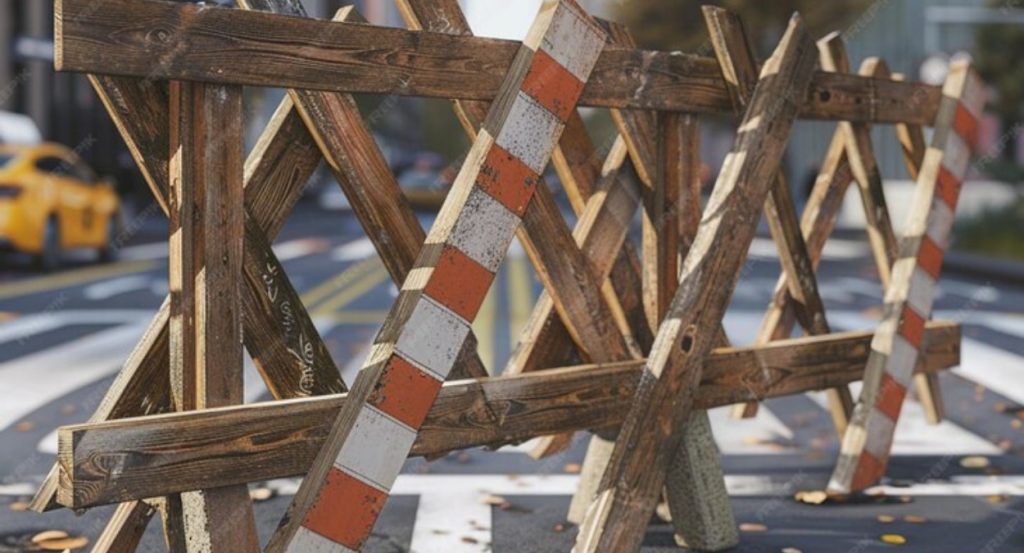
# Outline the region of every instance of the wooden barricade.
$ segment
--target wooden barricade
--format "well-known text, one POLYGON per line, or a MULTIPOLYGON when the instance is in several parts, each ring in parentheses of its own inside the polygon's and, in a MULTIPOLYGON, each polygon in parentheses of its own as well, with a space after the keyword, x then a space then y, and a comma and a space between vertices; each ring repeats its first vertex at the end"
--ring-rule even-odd
POLYGON ((860 492, 881 480, 905 391, 913 379, 933 421, 942 417, 935 373, 959 362, 959 326, 928 319, 957 198, 983 107, 982 86, 967 64, 955 64, 944 88, 905 82, 873 58, 852 75, 838 34, 814 43, 796 15, 770 58, 759 68, 739 18, 716 7, 704 12, 716 58, 638 50, 623 27, 594 19, 572 0, 546 0, 523 43, 473 37, 456 0, 397 0, 409 30, 369 26, 349 7, 330 21, 308 19, 298 0, 239 0, 236 10, 150 0, 56 0, 57 69, 87 72, 161 206, 171 216, 170 295, 89 422, 59 429, 59 460, 32 503, 36 510, 120 504, 93 551, 133 551, 153 513, 160 512, 171 551, 258 551, 246 482, 305 474, 305 479, 266 551, 344 552, 362 549, 406 457, 541 438, 533 455, 546 456, 563 449, 577 430, 596 432, 569 518, 580 525, 576 551, 636 551, 658 501, 665 496, 680 539, 695 549, 722 550, 738 541, 706 409, 732 404, 749 416, 762 399, 824 389, 843 448, 829 491, 860 492), (319 160, 327 161, 400 293, 350 391, 270 245, 319 160), (353 102, 352 92, 449 98, 473 145, 430 231, 422 229, 353 102), (829 325, 814 273, 850 183, 859 189, 887 308, 877 332, 835 332, 829 325), (470 326, 514 236, 519 238, 545 287, 502 376, 486 376, 470 326), (754 346, 731 347, 721 323, 763 211, 779 250, 782 272, 754 346), (837 129, 801 219, 780 166, 792 124, 801 117, 837 121, 837 129), (893 233, 868 130, 874 123, 895 125, 918 188, 904 237, 893 233), (698 130, 702 113, 738 114, 738 135, 705 207, 700 205, 698 130), (241 152, 241 85, 285 87, 289 90, 245 164, 241 152), (594 147, 576 107, 610 108, 618 135, 607 153, 594 147), (278 402, 240 406, 242 343, 278 402), (578 219, 570 229, 542 176, 552 162, 578 219), (643 217, 640 251, 627 236, 637 210, 643 217), (855 406, 846 385, 865 383, 855 406), (935 128, 930 147, 924 147, 924 126, 935 128))

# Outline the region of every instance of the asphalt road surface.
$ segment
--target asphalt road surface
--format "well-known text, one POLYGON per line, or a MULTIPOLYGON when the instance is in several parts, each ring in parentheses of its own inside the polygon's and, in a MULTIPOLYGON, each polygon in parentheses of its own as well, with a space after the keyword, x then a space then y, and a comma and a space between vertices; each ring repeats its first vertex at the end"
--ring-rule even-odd
MULTIPOLYGON (((852 505, 812 506, 793 501, 794 491, 823 488, 839 447, 819 393, 769 400, 755 420, 733 421, 722 408, 711 413, 737 520, 743 524, 739 552, 857 552, 899 547, 906 551, 995 553, 1024 550, 1024 342, 1024 283, 1015 287, 944 274, 935 317, 963 323, 963 366, 940 376, 949 419, 930 427, 913 397, 904 407, 897 431, 885 499, 852 505), (882 542, 883 534, 901 535, 907 543, 897 547, 882 542)), ((86 420, 166 294, 167 250, 162 242, 144 243, 158 237, 163 224, 155 218, 140 222, 142 231, 114 264, 98 265, 76 260, 59 273, 39 276, 8 255, 0 272, 0 551, 23 551, 35 533, 52 528, 96 540, 112 509, 95 508, 79 516, 64 510, 37 516, 22 509, 54 459, 57 426, 86 420)), ((425 553, 569 551, 576 529, 563 521, 586 442, 580 434, 572 449, 554 458, 534 462, 519 448, 464 451, 433 462, 409 460, 366 551, 413 551, 425 553)), ((352 215, 301 206, 274 247, 350 383, 377 329, 396 292, 352 215)), ((831 242, 821 269, 821 287, 832 327, 842 330, 874 328, 880 313, 880 291, 863 237, 853 236, 831 242)), ((541 287, 520 248, 514 244, 475 324, 482 358, 493 373, 500 371, 541 287)), ((750 343, 777 277, 778 267, 771 240, 758 237, 726 320, 726 328, 736 344, 750 343)), ((266 541, 299 483, 296 479, 252 484, 274 494, 255 506, 262 539, 266 541)), ((670 525, 655 521, 648 530, 643 551, 676 551, 670 525)), ((246 401, 265 401, 269 397, 251 367, 246 380, 246 401)), ((141 551, 164 551, 159 523, 151 524, 141 551)))

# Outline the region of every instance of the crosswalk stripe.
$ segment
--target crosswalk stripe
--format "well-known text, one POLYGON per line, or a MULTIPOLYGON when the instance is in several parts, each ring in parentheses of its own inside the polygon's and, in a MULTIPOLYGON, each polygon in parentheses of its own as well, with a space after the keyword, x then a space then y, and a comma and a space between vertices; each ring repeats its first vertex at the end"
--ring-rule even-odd
POLYGON ((5 401, 0 402, 0 431, 36 409, 64 395, 116 371, 121 361, 131 349, 146 327, 148 321, 144 320, 96 333, 41 352, 30 354, 0 365, 0 374, 3 380, 5 401))

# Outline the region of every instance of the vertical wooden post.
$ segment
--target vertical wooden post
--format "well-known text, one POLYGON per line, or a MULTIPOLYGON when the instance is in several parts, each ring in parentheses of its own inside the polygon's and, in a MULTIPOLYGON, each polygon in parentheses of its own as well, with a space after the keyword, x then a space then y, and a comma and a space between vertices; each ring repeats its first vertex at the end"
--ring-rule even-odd
MULTIPOLYGON (((170 278, 170 365, 172 396, 177 410, 192 410, 243 403, 243 365, 240 286, 242 277, 244 223, 242 165, 242 87, 209 85, 191 82, 174 82, 170 88, 170 278)), ((259 546, 247 486, 232 486, 180 494, 180 520, 174 505, 172 537, 186 552, 259 551, 259 546)))
POLYGON ((930 147, 926 151, 915 189, 905 233, 901 241, 899 257, 893 267, 892 278, 886 290, 884 317, 874 337, 865 372, 863 388, 851 424, 844 437, 839 459, 828 488, 831 493, 842 494, 860 491, 877 483, 885 473, 895 429, 913 370, 920 354, 924 324, 930 316, 945 249, 948 244, 959 194, 977 138, 978 123, 984 107, 983 85, 965 61, 952 64, 946 81, 930 147))
POLYGON ((699 382, 703 360, 719 338, 718 329, 756 229, 757 216, 766 200, 771 179, 778 169, 786 140, 800 104, 807 92, 815 63, 814 45, 798 16, 794 16, 778 48, 762 69, 761 77, 733 149, 727 158, 691 249, 684 263, 678 291, 660 328, 602 482, 602 489, 581 526, 575 552, 636 551, 664 483, 667 467, 680 442, 678 432, 689 419, 694 390, 699 382))

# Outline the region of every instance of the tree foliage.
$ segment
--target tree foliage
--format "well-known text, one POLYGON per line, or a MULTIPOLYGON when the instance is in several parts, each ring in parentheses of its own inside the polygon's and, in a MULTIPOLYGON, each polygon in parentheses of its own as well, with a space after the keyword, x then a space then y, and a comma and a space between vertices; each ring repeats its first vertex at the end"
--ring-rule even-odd
POLYGON ((712 4, 724 7, 739 14, 743 20, 754 44, 763 55, 771 50, 793 12, 799 11, 813 36, 821 36, 831 31, 843 29, 853 23, 878 0, 699 0, 623 0, 618 8, 617 19, 626 24, 642 47, 658 49, 672 49, 711 55, 701 10, 702 5, 712 4))
POLYGON ((989 99, 988 108, 999 114, 1006 124, 1012 125, 1024 119, 1024 58, 1020 57, 1024 49, 1024 25, 988 25, 978 28, 975 39, 975 66, 987 84, 997 91, 995 97, 989 99))

